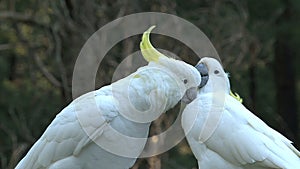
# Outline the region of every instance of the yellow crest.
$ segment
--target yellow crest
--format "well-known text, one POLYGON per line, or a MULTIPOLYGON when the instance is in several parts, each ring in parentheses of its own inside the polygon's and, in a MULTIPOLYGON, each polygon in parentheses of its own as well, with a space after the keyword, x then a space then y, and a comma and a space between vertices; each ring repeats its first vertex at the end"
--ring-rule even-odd
POLYGON ((154 48, 151 43, 150 40, 150 35, 151 31, 155 28, 155 26, 151 26, 148 30, 143 33, 142 40, 140 43, 140 48, 143 56, 145 60, 149 62, 153 61, 154 62, 158 62, 160 56, 161 57, 167 57, 165 56, 154 48))
POLYGON ((241 103, 243 102, 243 99, 236 93, 232 93, 234 92, 230 91, 230 96, 231 96, 241 103))

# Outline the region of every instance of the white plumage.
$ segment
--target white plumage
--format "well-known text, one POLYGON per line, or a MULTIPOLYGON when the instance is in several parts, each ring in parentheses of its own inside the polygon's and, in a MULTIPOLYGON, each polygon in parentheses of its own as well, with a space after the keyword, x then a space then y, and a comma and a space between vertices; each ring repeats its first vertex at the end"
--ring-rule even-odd
POLYGON ((205 86, 201 88, 197 98, 186 107, 183 113, 182 121, 182 125, 187 135, 187 139, 192 150, 198 161, 199 169, 269 169, 273 168, 284 169, 295 169, 300 168, 300 153, 292 144, 292 142, 282 135, 268 126, 261 120, 253 114, 236 99, 230 95, 230 89, 229 80, 220 63, 216 60, 212 58, 204 58, 200 60, 199 64, 204 64, 208 69, 209 80, 205 86))
POLYGON ((21 160, 15 169, 122 169, 126 169, 132 166, 143 149, 147 139, 132 139, 135 138, 147 138, 151 120, 143 122, 135 121, 128 118, 131 114, 147 118, 152 114, 161 114, 176 105, 180 100, 188 89, 196 88, 200 84, 201 80, 199 72, 192 66, 180 61, 166 57, 154 49, 150 43, 149 35, 152 28, 143 34, 141 45, 143 55, 149 63, 148 65, 139 69, 134 73, 108 86, 103 87, 98 90, 88 93, 76 99, 69 105, 60 112, 48 127, 41 137, 33 146, 22 160, 21 160), (134 114, 138 112, 142 114, 134 114), (143 114, 147 111, 148 114, 143 114))

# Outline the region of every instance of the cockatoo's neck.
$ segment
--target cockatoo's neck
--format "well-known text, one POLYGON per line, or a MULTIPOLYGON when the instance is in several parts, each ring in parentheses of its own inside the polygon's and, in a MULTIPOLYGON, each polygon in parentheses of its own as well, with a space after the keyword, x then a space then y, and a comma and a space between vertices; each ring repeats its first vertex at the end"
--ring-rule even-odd
POLYGON ((229 95, 230 93, 230 84, 228 80, 229 79, 217 79, 219 80, 218 83, 213 83, 214 81, 213 79, 209 79, 206 85, 200 89, 199 94, 206 93, 223 93, 223 91, 225 95, 229 95))

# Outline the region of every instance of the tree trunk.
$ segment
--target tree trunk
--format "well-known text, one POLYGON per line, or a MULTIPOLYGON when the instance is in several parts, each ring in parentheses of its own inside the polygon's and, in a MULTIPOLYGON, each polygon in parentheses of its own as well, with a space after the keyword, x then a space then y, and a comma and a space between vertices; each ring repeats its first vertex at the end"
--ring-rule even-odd
MULTIPOLYGON (((277 32, 276 36, 275 47, 274 45, 275 51, 274 70, 274 74, 276 86, 276 94, 277 111, 281 116, 286 125, 281 128, 282 132, 287 134, 287 137, 295 141, 297 137, 298 131, 298 121, 296 93, 295 69, 293 64, 295 52, 291 46, 291 34, 289 34, 289 28, 287 25, 287 28, 277 32)), ((286 8, 281 17, 277 21, 277 26, 279 27, 291 21, 291 5, 285 0, 286 8)))

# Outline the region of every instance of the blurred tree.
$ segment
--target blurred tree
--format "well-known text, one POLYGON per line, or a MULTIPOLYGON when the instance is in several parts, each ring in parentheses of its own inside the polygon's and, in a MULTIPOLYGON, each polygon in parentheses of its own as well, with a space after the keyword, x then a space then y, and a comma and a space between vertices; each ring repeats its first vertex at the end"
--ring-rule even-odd
POLYGON ((299 133, 298 132, 298 125, 299 119, 297 111, 297 103, 296 99, 297 95, 296 89, 295 70, 294 58, 297 53, 295 48, 291 45, 293 36, 293 27, 295 23, 300 22, 294 19, 294 5, 291 1, 284 1, 283 11, 279 18, 277 19, 276 24, 279 29, 276 34, 275 49, 275 57, 274 62, 276 81, 276 85, 277 97, 276 95, 277 110, 286 123, 285 127, 281 131, 285 133, 291 138, 295 139, 299 133))
MULTIPOLYGON (((71 91, 71 83, 74 64, 82 46, 91 34, 107 23, 121 16, 138 12, 150 11, 170 13, 189 20, 206 33, 213 43, 219 53, 224 66, 231 74, 232 88, 244 98, 244 103, 260 117, 274 128, 289 136, 295 143, 300 144, 298 103, 300 98, 300 70, 298 57, 300 41, 299 17, 300 3, 295 0, 284 1, 280 0, 250 0, 246 1, 230 0, 192 0, 188 1, 178 0, 173 1, 143 0, 91 0, 87 1, 73 0, 0 0, 0 7, 0 141, 0 168, 13 168, 50 123, 56 114, 72 100, 71 91)), ((165 154, 145 159, 139 159, 133 168, 147 168, 156 169, 195 168, 197 164, 185 140, 165 154)), ((138 50, 140 36, 134 36, 119 43, 107 53, 98 70, 96 86, 100 87, 111 82, 114 71, 127 55, 138 50)), ((179 41, 163 36, 153 35, 153 40, 156 46, 173 52, 189 63, 196 64, 199 58, 187 47, 179 41)), ((171 126, 178 113, 176 108, 152 123, 150 135, 157 134, 171 126)), ((128 68, 132 66, 131 60, 126 60, 128 68)))

